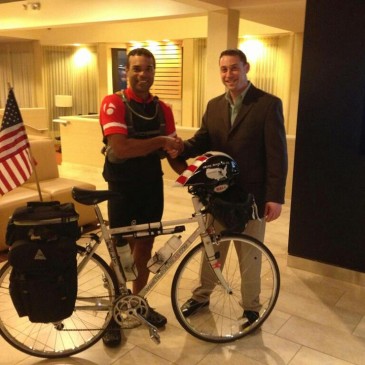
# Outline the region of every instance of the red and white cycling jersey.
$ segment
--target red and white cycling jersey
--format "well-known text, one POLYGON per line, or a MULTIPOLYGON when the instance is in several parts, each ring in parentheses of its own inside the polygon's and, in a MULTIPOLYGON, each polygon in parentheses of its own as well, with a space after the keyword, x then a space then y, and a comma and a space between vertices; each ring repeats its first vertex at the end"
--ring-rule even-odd
MULTIPOLYGON (((101 105, 99 117, 104 136, 107 136, 113 134, 121 134, 128 135, 128 130, 125 115, 125 105, 121 97, 115 93, 104 97, 101 105)), ((158 100, 159 104, 164 114, 166 127, 166 135, 172 137, 176 136, 175 122, 171 108, 161 100, 158 100)), ((128 100, 133 100, 142 104, 145 103, 153 103, 153 97, 151 94, 148 102, 144 101, 134 94, 132 90, 129 88, 123 91, 128 100)))

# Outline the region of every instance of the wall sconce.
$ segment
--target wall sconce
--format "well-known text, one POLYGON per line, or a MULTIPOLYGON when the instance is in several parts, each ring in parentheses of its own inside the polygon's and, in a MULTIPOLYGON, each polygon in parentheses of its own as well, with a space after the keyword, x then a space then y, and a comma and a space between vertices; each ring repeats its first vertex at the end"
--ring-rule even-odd
POLYGON ((41 3, 39 2, 26 2, 28 3, 24 4, 23 5, 24 10, 40 10, 41 8, 41 3))

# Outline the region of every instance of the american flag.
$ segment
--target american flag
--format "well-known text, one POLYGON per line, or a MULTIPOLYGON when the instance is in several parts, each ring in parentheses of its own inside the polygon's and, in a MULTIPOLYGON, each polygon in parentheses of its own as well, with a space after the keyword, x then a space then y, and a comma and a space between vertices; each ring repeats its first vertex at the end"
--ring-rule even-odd
POLYGON ((21 185, 28 180, 32 172, 32 167, 29 144, 19 108, 12 88, 9 91, 9 92, 0 131, 0 194, 3 195, 21 185))

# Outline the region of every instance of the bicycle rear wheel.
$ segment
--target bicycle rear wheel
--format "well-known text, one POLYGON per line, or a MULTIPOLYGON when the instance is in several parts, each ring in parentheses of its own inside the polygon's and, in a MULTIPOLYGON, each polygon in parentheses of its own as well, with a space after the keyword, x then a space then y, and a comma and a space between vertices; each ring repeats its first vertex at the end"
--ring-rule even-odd
MULTIPOLYGON (((90 347, 101 338, 112 316, 113 303, 118 291, 117 281, 113 272, 107 264, 100 256, 94 254, 78 276, 78 289, 75 310, 71 316, 57 324, 49 323, 32 323, 27 316, 19 317, 9 294, 9 279, 12 268, 7 262, 0 271, 0 333, 9 344, 21 351, 33 356, 45 358, 59 358, 76 354, 90 347)), ((86 253, 85 248, 78 246, 77 259, 79 263, 86 253)))
POLYGON ((193 248, 184 258, 178 267, 173 280, 171 294, 172 306, 176 317, 184 329, 192 335, 202 340, 215 343, 221 343, 233 341, 242 338, 261 326, 272 311, 278 298, 280 286, 280 274, 275 258, 266 246, 257 240, 248 236, 239 234, 220 237, 219 244, 215 247, 217 257, 221 258, 221 268, 223 276, 232 291, 228 293, 217 278, 207 261, 205 250, 202 242, 193 248), (186 301, 192 297, 193 290, 199 287, 200 302, 204 296, 205 301, 209 301, 209 305, 202 306, 199 310, 187 317, 184 316, 181 308, 186 301), (251 300, 251 296, 255 296, 255 306, 254 310, 258 312, 258 317, 250 322, 243 314, 244 310, 253 310, 253 308, 245 308, 245 303, 251 300), (241 250, 241 259, 245 264, 244 274, 242 280, 237 251, 241 250), (205 268, 204 284, 201 280, 201 274, 202 264, 205 268))

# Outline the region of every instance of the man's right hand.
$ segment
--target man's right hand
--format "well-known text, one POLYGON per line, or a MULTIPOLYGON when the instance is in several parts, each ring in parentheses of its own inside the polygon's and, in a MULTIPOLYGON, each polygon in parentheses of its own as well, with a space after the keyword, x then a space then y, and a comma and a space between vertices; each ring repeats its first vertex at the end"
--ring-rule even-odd
POLYGON ((177 157, 183 152, 184 148, 183 140, 179 137, 172 138, 170 137, 165 137, 169 140, 166 144, 164 148, 164 150, 168 153, 171 158, 175 158, 177 157))

